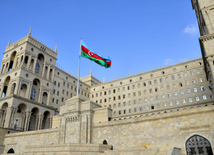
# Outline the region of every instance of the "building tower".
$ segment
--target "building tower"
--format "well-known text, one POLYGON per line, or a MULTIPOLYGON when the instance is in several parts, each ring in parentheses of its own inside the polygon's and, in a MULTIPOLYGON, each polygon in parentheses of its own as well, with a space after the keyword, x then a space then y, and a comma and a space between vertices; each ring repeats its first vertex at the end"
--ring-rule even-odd
POLYGON ((18 130, 23 131, 36 130, 43 129, 51 127, 51 117, 55 114, 56 108, 51 104, 52 92, 54 84, 53 80, 54 76, 57 51, 52 50, 43 44, 32 37, 31 36, 31 28, 28 35, 16 42, 12 44, 9 42, 6 48, 3 58, 0 70, 0 102, 2 105, 0 108, 0 127, 18 130))
POLYGON ((210 89, 212 89, 213 94, 214 92, 214 17, 213 19, 214 13, 214 0, 192 0, 192 5, 194 10, 195 10, 199 28, 200 34, 199 40, 203 58, 207 79, 209 82, 211 86, 210 89))

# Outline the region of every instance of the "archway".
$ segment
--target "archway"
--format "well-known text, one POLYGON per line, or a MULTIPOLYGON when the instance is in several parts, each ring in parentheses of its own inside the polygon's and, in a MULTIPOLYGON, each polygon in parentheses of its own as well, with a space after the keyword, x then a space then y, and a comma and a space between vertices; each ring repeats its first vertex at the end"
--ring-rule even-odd
POLYGON ((50 113, 51 112, 47 111, 44 113, 44 117, 42 123, 42 129, 46 129, 50 128, 50 113))
POLYGON ((8 103, 6 102, 2 105, 1 110, 0 123, 0 127, 4 127, 5 119, 7 111, 8 105, 8 103))
POLYGON ((12 148, 8 150, 7 154, 14 154, 15 153, 14 148, 13 150, 12 148))
POLYGON ((7 94, 9 84, 10 80, 10 76, 8 76, 5 80, 3 90, 1 98, 2 96, 2 98, 6 96, 7 94))
POLYGON ((10 59, 9 70, 10 72, 13 68, 13 66, 16 54, 16 51, 14 51, 11 55, 10 59))
POLYGON ((205 138, 199 135, 193 135, 193 136, 189 138, 186 142, 186 151, 187 155, 196 155, 196 154, 200 155, 204 154, 202 155, 213 155, 212 148, 210 142, 205 138))
POLYGON ((35 130, 37 129, 38 117, 37 117, 39 113, 39 109, 37 108, 33 108, 31 111, 31 115, 30 119, 29 126, 28 130, 30 131, 35 130))
POLYGON ((17 108, 17 110, 14 117, 14 122, 13 120, 14 124, 14 129, 23 130, 24 128, 26 116, 26 113, 25 113, 27 109, 27 106, 23 103, 21 103, 17 108))
POLYGON ((41 75, 42 75, 42 73, 44 65, 44 59, 45 61, 44 55, 40 53, 41 54, 38 54, 37 60, 36 64, 35 73, 37 73, 41 75))

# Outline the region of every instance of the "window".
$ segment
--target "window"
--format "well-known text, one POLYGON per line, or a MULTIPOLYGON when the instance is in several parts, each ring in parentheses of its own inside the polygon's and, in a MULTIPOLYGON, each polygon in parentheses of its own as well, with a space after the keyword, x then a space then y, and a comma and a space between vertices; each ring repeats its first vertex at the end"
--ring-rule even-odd
POLYGON ((153 100, 153 96, 151 96, 150 98, 151 102, 153 100))
POLYGON ((117 92, 115 91, 117 90, 113 89, 113 93, 117 92))
POLYGON ((34 89, 31 90, 31 94, 30 98, 31 100, 35 100, 35 98, 36 90, 34 89))
POLYGON ((106 91, 105 90, 104 95, 106 95, 106 91))
POLYGON ((163 103, 163 107, 166 107, 166 103, 163 103))
POLYGON ((160 104, 158 102, 157 107, 158 108, 160 108, 160 104))
POLYGON ((187 73, 185 71, 184 73, 184 77, 187 77, 187 73))
POLYGON ((128 104, 131 105, 131 101, 128 101, 128 104))
POLYGON ((132 89, 135 89, 135 85, 131 86, 134 88, 132 89))
POLYGON ((37 62, 35 69, 35 72, 38 73, 39 73, 39 70, 40 66, 37 62))
POLYGON ((179 101, 177 99, 176 101, 176 105, 179 105, 179 101))
POLYGON ((173 104, 170 100, 169 105, 172 106, 173 106, 173 104))
POLYGON ((123 91, 125 91, 125 87, 123 87, 123 91))
POLYGON ((190 75, 192 76, 193 75, 193 71, 190 71, 190 75))
POLYGON ((124 110, 124 114, 126 114, 126 110, 124 110))
POLYGON ((199 97, 197 95, 196 100, 197 101, 199 101, 199 97))
POLYGON ((173 87, 176 88, 176 84, 174 83, 173 82, 173 87))
POLYGON ((128 98, 130 98, 130 93, 128 93, 128 98))
POLYGON ((158 92, 158 88, 155 88, 155 92, 158 92))
POLYGON ((207 100, 207 99, 206 95, 203 95, 203 100, 207 100))
POLYGON ((149 93, 152 93, 152 89, 148 90, 151 92, 149 93))
POLYGON ((164 88, 165 87, 161 86, 161 90, 164 90, 164 88))
POLYGON ((126 102, 123 102, 123 106, 126 106, 126 102))
POLYGON ((120 98, 122 97, 118 96, 118 100, 122 99, 120 98))
POLYGON ((192 102, 192 98, 189 98, 189 102, 191 103, 192 102))
POLYGON ((63 82, 63 86, 65 86, 65 82, 63 82))
POLYGON ((189 88, 188 90, 187 88, 187 93, 191 93, 189 88))
POLYGON ((157 80, 154 80, 154 83, 157 84, 157 80))
POLYGON ((160 77, 160 83, 164 82, 163 81, 162 77, 161 79, 160 77))
POLYGON ((150 85, 152 85, 152 82, 150 81, 147 83, 150 85))
POLYGON ((169 81, 169 79, 170 78, 166 77, 166 81, 169 81))
POLYGON ((179 74, 177 74, 178 79, 181 78, 181 75, 179 74))
POLYGON ((200 69, 197 69, 197 74, 200 74, 200 69))
POLYGON ((59 96, 59 91, 57 91, 57 96, 59 96))
POLYGON ((162 98, 165 98, 165 94, 162 94, 162 98))
POLYGON ((55 94, 55 89, 53 89, 53 94, 55 94))
POLYGON ((144 90, 144 94, 146 94, 146 90, 144 90))
POLYGON ((100 92, 100 96, 102 96, 102 92, 100 92))
POLYGON ((131 109, 129 109, 129 113, 131 113, 131 109))
POLYGON ((168 93, 168 97, 170 98, 171 97, 171 93, 168 93))
POLYGON ((137 112, 137 108, 134 108, 134 112, 137 112))
POLYGON ((176 79, 175 78, 174 75, 171 76, 172 80, 176 79))
POLYGON ((167 84, 167 90, 171 89, 170 88, 169 84, 168 86, 167 84))
POLYGON ((109 94, 111 94, 111 90, 109 90, 109 94))
POLYGON ((182 103, 185 104, 186 103, 185 99, 182 99, 182 103))
POLYGON ((69 84, 67 84, 67 88, 69 88, 69 84))
POLYGON ((134 100, 134 104, 136 104, 136 100, 134 100))
POLYGON ((199 78, 199 82, 202 82, 202 78, 199 78))
POLYGON ((139 99, 139 103, 142 103, 142 99, 139 99))
POLYGON ((146 83, 144 81, 143 86, 146 86, 146 83))
POLYGON ((118 88, 118 92, 120 92, 120 88, 118 88))
POLYGON ((58 83, 58 87, 60 87, 60 83, 58 83))
POLYGON ((130 86, 127 86, 127 90, 130 90, 130 86))
POLYGON ((64 88, 62 91, 62 94, 64 94, 64 88))
POLYGON ((154 109, 154 105, 151 105, 151 109, 154 109))
POLYGON ((140 111, 143 111, 143 109, 144 108, 140 107, 140 111))
POLYGON ((148 101, 148 98, 146 96, 145 101, 148 101))
POLYGON ((204 86, 201 86, 201 91, 205 91, 205 90, 204 86))
POLYGON ((214 98, 212 94, 210 95, 210 99, 213 99, 214 98))
POLYGON ((114 111, 114 115, 116 115, 116 111, 114 111))
POLYGON ((149 109, 148 106, 145 106, 145 109, 148 110, 149 109))
POLYGON ((180 87, 184 86, 182 84, 182 82, 179 82, 180 87))
POLYGON ((142 95, 141 94, 141 91, 138 91, 138 96, 142 95))
POLYGON ((189 82, 188 81, 184 82, 187 84, 185 85, 189 85, 189 82))
POLYGON ((56 86, 56 81, 54 81, 54 85, 56 86))
POLYGON ((159 100, 159 96, 157 94, 156 96, 156 100, 159 100))
POLYGON ((194 88, 194 92, 197 92, 197 88, 194 88))
POLYGON ((121 115, 121 111, 119 109, 119 115, 121 115))
POLYGON ((174 96, 177 96, 177 92, 174 92, 174 96))
POLYGON ((195 80, 192 80, 192 83, 195 84, 195 80))
POLYGON ((133 97, 137 96, 136 95, 135 91, 133 94, 133 97))
POLYGON ((182 91, 181 89, 181 95, 185 94, 184 93, 183 89, 182 91))

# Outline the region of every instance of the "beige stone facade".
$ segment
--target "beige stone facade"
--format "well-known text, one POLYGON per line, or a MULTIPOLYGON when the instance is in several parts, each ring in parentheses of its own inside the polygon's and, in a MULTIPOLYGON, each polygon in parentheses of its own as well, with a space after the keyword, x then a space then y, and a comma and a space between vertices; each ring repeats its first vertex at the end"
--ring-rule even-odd
POLYGON ((57 56, 57 48, 53 50, 32 37, 31 30, 27 36, 12 44, 9 42, 5 51, 0 71, 0 154, 6 154, 10 153, 24 155, 39 155, 96 154, 134 155, 135 154, 163 155, 186 154, 213 154, 214 144, 214 105, 213 89, 214 60, 214 46, 213 42, 214 36, 214 0, 192 0, 192 5, 198 20, 201 35, 199 38, 202 54, 202 58, 194 58, 190 60, 181 61, 175 64, 168 66, 162 66, 153 70, 126 76, 107 82, 102 82, 91 75, 80 78, 80 95, 76 97, 77 89, 77 78, 56 64, 57 56))

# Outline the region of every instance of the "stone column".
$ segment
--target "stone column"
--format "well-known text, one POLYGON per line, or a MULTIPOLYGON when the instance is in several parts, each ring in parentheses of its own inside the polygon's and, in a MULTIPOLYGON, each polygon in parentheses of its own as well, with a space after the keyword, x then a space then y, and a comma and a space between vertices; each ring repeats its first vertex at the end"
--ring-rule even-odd
POLYGON ((52 128, 52 125, 53 117, 50 117, 49 129, 50 128, 52 128))
POLYGON ((15 93, 16 94, 20 95, 21 86, 22 82, 22 80, 20 80, 17 84, 16 88, 15 93))
POLYGON ((39 115, 38 117, 38 121, 37 130, 40 130, 42 126, 42 122, 44 117, 44 115, 39 115))
POLYGON ((42 77, 45 78, 44 75, 46 64, 44 61, 42 73, 42 77))
POLYGON ((31 83, 29 84, 28 85, 27 91, 26 94, 27 92, 26 97, 30 99, 31 91, 32 87, 32 83, 31 83))
POLYGON ((37 61, 36 60, 35 58, 34 61, 33 68, 32 69, 33 73, 35 73, 35 69, 37 61))
POLYGON ((31 114, 31 113, 32 112, 28 111, 26 113, 25 125, 24 126, 24 131, 28 131, 29 125, 31 114))
POLYGON ((31 60, 32 56, 30 55, 28 58, 28 60, 27 67, 25 68, 29 69, 30 67, 31 60))
POLYGON ((1 125, 3 121, 3 110, 0 109, 0 127, 3 127, 1 125))
POLYGON ((6 114, 5 119, 4 127, 6 128, 10 128, 11 118, 12 113, 13 111, 13 107, 8 107, 7 110, 6 114))
POLYGON ((47 75, 46 73, 47 77, 47 80, 49 80, 50 70, 50 66, 48 64, 47 75))
POLYGON ((92 123, 91 119, 91 115, 88 115, 88 138, 87 143, 91 143, 91 121, 92 123))
POLYGON ((23 59, 22 60, 21 65, 22 67, 25 59, 25 55, 23 55, 23 59))
POLYGON ((42 103, 42 95, 43 91, 41 86, 40 85, 40 89, 38 97, 38 101, 36 102, 42 103))
POLYGON ((26 117, 26 113, 25 111, 22 115, 22 121, 20 127, 23 131, 24 129, 25 121, 26 117))
POLYGON ((3 110, 2 121, 0 125, 0 127, 4 127, 5 118, 6 116, 6 112, 4 111, 3 110))
POLYGON ((13 108, 11 115, 10 128, 14 128, 14 120, 17 109, 18 108, 13 108))

